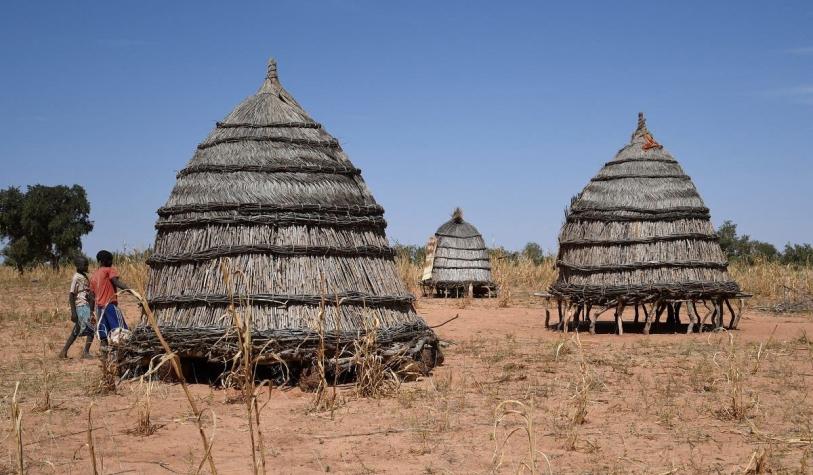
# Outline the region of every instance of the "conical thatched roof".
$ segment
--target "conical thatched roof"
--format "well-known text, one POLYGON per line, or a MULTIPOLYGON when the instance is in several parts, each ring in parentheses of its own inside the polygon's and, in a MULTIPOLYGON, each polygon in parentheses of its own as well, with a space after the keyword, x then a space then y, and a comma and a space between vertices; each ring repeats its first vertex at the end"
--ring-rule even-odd
MULTIPOLYGON (((385 233, 384 209, 376 202, 362 178, 336 140, 312 119, 279 82, 276 63, 271 59, 264 82, 257 93, 242 101, 200 144, 190 162, 178 173, 176 184, 165 206, 158 210, 157 236, 149 267, 148 300, 166 337, 177 350, 208 357, 229 353, 220 339, 233 324, 226 311, 232 294, 249 303, 243 309, 251 310, 255 342, 271 341, 269 352, 296 348, 295 360, 307 360, 320 320, 320 304, 327 305, 322 319, 325 333, 350 340, 377 321, 380 341, 385 346, 409 345, 419 339, 434 341, 434 335, 414 309, 413 298, 399 277, 385 233), (239 273, 233 277, 233 290, 227 287, 221 266, 228 262, 239 273)), ((134 345, 150 346, 135 333, 134 345)))
POLYGON ((727 271, 727 262, 711 223, 709 212, 691 180, 671 154, 658 144, 647 129, 641 113, 630 143, 620 150, 612 161, 608 162, 581 192, 572 199, 559 239, 558 279, 551 288, 554 295, 577 301, 604 302, 621 297, 625 302, 652 301, 660 298, 689 299, 731 296, 738 293, 739 288, 727 271))
POLYGON ((466 289, 471 285, 475 287, 481 286, 494 287, 491 271, 490 258, 483 238, 475 226, 463 220, 463 214, 461 208, 455 208, 451 219, 439 227, 429 242, 433 242, 434 252, 427 261, 427 267, 424 272, 423 284, 432 284, 436 289, 466 289))

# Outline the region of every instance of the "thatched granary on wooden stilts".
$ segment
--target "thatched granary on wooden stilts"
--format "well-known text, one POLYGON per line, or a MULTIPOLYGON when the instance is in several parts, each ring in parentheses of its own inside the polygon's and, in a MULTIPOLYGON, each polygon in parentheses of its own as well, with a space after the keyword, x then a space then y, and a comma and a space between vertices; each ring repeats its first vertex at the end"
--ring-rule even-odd
POLYGON ((639 114, 638 125, 629 144, 620 150, 613 160, 607 163, 582 191, 572 199, 559 239, 557 266, 559 274, 549 293, 558 300, 560 330, 587 320, 593 333, 597 316, 608 310, 615 312, 616 332, 623 333, 623 312, 626 306, 634 308, 636 322, 643 317, 645 334, 666 311, 668 323, 679 324, 681 310, 685 310, 689 320, 687 332, 700 329, 708 318, 716 328, 722 328, 726 311, 730 314, 729 328, 736 328, 742 308, 743 293, 727 271, 727 263, 710 220, 709 213, 690 178, 675 159, 649 133, 643 115, 639 114))
POLYGON ((492 278, 490 259, 483 237, 475 227, 463 219, 463 214, 461 208, 455 208, 451 219, 442 225, 429 240, 426 249, 426 260, 421 281, 424 294, 448 297, 473 296, 494 296, 497 288, 492 278))
MULTIPOLYGON (((221 367, 239 351, 229 306, 236 303, 239 312, 250 320, 257 361, 283 361, 293 373, 314 367, 321 334, 324 338, 325 367, 332 368, 337 361, 348 363, 356 340, 372 327, 376 329, 378 355, 387 361, 418 361, 420 370, 427 371, 441 359, 436 336, 414 309, 412 296, 402 282, 394 264, 394 254, 385 235, 384 209, 376 202, 362 178, 337 141, 312 119, 279 82, 276 63, 271 59, 264 82, 256 94, 242 101, 200 144, 190 162, 178 173, 176 184, 165 206, 159 209, 154 254, 150 257, 147 297, 165 339, 182 359, 221 367), (224 270, 232 276, 224 279, 224 270)), ((123 367, 143 367, 153 355, 162 352, 155 335, 148 325, 140 324, 119 356, 123 367)))

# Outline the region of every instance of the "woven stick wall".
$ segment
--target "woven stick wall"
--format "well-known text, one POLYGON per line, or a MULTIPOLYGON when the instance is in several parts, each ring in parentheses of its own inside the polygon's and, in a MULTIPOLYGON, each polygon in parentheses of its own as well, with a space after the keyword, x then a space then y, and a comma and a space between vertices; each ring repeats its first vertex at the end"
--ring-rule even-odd
MULTIPOLYGON (((331 340, 350 342, 376 321, 384 350, 432 349, 432 363, 437 358, 436 337, 413 308, 413 298, 399 277, 385 233, 384 209, 377 204, 360 175, 335 139, 313 120, 280 84, 275 61, 270 61, 264 82, 257 93, 240 103, 201 143, 188 165, 178 173, 176 184, 165 206, 159 209, 154 254, 149 260, 148 300, 170 345, 183 355, 227 359, 236 348, 230 341, 232 322, 226 310, 233 294, 248 303, 243 310, 250 311, 255 341, 305 364, 313 357, 321 305, 326 305, 322 327, 331 340), (226 287, 220 266, 227 260, 236 271, 232 290, 226 287)), ((143 325, 136 330, 126 352, 127 360, 144 362, 148 356, 160 350, 151 331, 143 325)))
POLYGON ((690 178, 675 159, 649 134, 643 114, 639 114, 638 125, 629 144, 620 150, 612 161, 608 162, 581 192, 572 199, 559 239, 558 269, 560 274, 550 290, 554 296, 576 302, 605 303, 621 298, 626 303, 649 302, 661 299, 703 299, 729 297, 738 294, 739 288, 727 271, 727 262, 711 223, 709 213, 690 178))
POLYGON ((434 236, 436 242, 434 258, 432 263, 431 276, 422 280, 422 284, 441 290, 456 289, 468 289, 470 285, 474 287, 496 288, 492 278, 490 258, 483 237, 475 227, 463 219, 463 214, 461 208, 455 208, 451 219, 439 227, 434 236))

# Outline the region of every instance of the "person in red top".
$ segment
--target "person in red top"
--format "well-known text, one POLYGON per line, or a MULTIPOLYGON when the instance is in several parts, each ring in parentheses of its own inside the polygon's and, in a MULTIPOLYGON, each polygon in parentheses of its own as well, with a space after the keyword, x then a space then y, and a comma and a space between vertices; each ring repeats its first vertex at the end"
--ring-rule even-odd
POLYGON ((109 335, 117 328, 127 328, 126 322, 118 309, 117 294, 117 289, 125 290, 130 288, 121 281, 118 271, 113 265, 113 254, 106 250, 102 250, 97 253, 96 258, 100 266, 92 275, 90 279, 90 288, 95 297, 96 313, 98 320, 98 333, 102 346, 107 346, 109 335))

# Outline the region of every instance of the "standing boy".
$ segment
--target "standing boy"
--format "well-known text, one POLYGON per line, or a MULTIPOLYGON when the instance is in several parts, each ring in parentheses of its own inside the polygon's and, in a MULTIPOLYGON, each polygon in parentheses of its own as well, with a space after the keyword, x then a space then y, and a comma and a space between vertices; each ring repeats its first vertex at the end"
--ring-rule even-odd
POLYGON ((82 358, 91 358, 89 351, 93 340, 94 330, 91 322, 92 310, 94 304, 93 295, 90 291, 89 286, 89 280, 87 276, 88 266, 88 259, 80 255, 74 259, 76 270, 71 282, 69 293, 69 302, 71 313, 71 320, 74 324, 72 331, 58 357, 63 359, 67 358, 67 352, 78 336, 86 336, 86 340, 82 356, 82 358))
POLYGON ((100 266, 92 275, 90 281, 90 287, 95 296, 96 313, 99 320, 98 329, 99 338, 103 347, 107 346, 109 335, 117 328, 127 328, 127 325, 120 313, 117 306, 117 289, 125 290, 130 288, 120 280, 118 271, 113 265, 113 256, 108 250, 102 250, 97 253, 96 258, 100 266))

